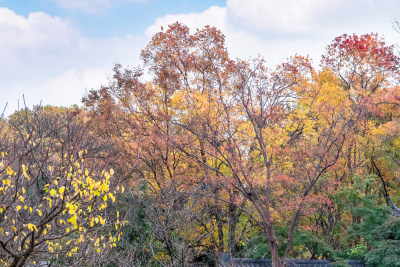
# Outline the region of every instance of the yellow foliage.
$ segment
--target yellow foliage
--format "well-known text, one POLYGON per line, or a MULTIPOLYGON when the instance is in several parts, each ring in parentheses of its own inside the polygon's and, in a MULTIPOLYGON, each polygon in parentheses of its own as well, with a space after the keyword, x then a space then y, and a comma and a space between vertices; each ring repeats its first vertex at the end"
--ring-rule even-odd
MULTIPOLYGON (((90 177, 88 170, 83 167, 84 165, 79 158, 73 163, 71 168, 63 168, 63 173, 44 186, 40 201, 31 203, 30 196, 31 188, 36 188, 36 182, 32 182, 29 175, 29 168, 25 165, 20 165, 22 176, 16 176, 14 171, 7 163, 7 153, 1 153, 3 159, 2 163, 5 170, 4 175, 1 179, 0 196, 10 196, 15 195, 16 200, 10 204, 10 211, 6 210, 6 203, 0 205, 0 211, 3 219, 0 223, 0 236, 13 237, 9 244, 20 248, 23 238, 29 236, 29 232, 37 232, 36 241, 44 240, 47 247, 41 247, 41 250, 46 249, 53 254, 62 250, 63 246, 67 246, 68 255, 72 255, 78 251, 81 244, 87 241, 93 244, 97 240, 104 240, 93 228, 99 225, 119 229, 126 222, 110 222, 100 215, 99 211, 106 208, 108 200, 115 201, 115 194, 125 189, 121 188, 115 191, 110 191, 110 178, 115 173, 113 169, 96 177, 90 177), (79 233, 79 239, 68 238, 74 234, 79 233), (44 226, 39 222, 51 218, 44 226), (63 231, 65 236, 59 234, 63 231), (25 218, 30 218, 26 222, 25 218)), ((110 240, 102 242, 100 252, 106 247, 115 247, 115 242, 110 233, 110 240)), ((55 167, 48 166, 49 174, 56 173, 55 167)), ((32 242, 28 238, 23 247, 32 242)))

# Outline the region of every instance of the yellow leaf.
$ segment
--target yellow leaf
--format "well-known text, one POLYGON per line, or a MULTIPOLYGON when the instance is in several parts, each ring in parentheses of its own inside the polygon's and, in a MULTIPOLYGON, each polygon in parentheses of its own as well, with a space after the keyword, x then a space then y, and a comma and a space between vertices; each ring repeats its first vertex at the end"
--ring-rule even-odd
POLYGON ((9 167, 8 166, 6 173, 7 171, 7 175, 9 176, 13 175, 14 171, 9 167))
POLYGON ((18 212, 21 208, 22 207, 18 205, 17 207, 16 205, 16 209, 18 212))
POLYGON ((23 164, 21 165, 23 172, 24 176, 29 182, 30 178, 29 175, 27 173, 27 169, 25 165, 23 164))
POLYGON ((64 186, 63 186, 59 188, 59 192, 62 196, 64 194, 65 188, 64 186))
POLYGON ((55 195, 57 191, 53 188, 50 190, 50 195, 53 196, 55 195))
POLYGON ((34 224, 28 223, 28 225, 27 226, 30 231, 36 231, 37 229, 37 228, 34 224))

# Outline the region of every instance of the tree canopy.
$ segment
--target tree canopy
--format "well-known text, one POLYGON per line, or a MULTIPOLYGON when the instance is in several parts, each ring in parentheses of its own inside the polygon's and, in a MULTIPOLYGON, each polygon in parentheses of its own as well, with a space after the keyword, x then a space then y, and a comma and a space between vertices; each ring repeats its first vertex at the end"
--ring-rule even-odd
POLYGON ((378 34, 344 35, 335 38, 327 48, 318 68, 308 57, 295 55, 274 68, 270 67, 262 57, 247 60, 230 58, 222 32, 210 26, 193 31, 183 24, 176 23, 154 35, 141 54, 143 67, 125 68, 117 63, 109 83, 83 97, 84 109, 44 107, 20 111, 1 121, 0 152, 2 150, 0 200, 0 253, 2 261, 12 266, 21 266, 26 262, 50 261, 54 264, 107 264, 111 266, 189 266, 197 264, 216 265, 224 252, 233 257, 255 257, 272 258, 273 266, 288 266, 288 258, 300 258, 340 260, 363 258, 370 265, 395 266, 397 256, 387 252, 398 240, 396 233, 398 225, 396 204, 399 200, 400 142, 399 58, 393 46, 388 46, 378 34))

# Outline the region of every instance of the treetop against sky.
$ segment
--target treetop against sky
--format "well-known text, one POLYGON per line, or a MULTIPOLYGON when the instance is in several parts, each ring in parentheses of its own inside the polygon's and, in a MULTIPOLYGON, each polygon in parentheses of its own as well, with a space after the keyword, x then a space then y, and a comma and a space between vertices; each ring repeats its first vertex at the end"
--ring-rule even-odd
POLYGON ((139 58, 140 53, 153 34, 170 24, 179 21, 186 24, 193 30, 208 25, 215 26, 225 34, 228 50, 232 58, 263 55, 270 64, 274 65, 295 54, 308 55, 317 63, 326 46, 336 37, 345 33, 350 34, 378 33, 390 44, 398 42, 398 33, 392 29, 392 21, 397 18, 400 5, 396 0, 357 0, 349 2, 342 0, 286 0, 282 1, 274 0, 263 1, 255 0, 208 0, 204 1, 184 0, 163 1, 159 0, 84 0, 42 0, 34 1, 12 0, 1 0, 0 5, 0 34, 3 38, 0 47, 0 86, 2 94, 0 108, 3 109, 8 101, 7 114, 12 113, 18 106, 22 107, 22 94, 24 94, 28 107, 38 103, 68 106, 79 103, 86 91, 106 83, 114 64, 118 62, 124 65, 136 65, 140 63, 139 58))

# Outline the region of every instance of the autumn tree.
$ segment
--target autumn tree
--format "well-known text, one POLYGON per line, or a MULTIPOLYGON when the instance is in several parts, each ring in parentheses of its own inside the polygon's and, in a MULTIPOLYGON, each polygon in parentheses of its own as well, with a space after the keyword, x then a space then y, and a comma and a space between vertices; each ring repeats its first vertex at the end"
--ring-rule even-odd
POLYGON ((338 250, 346 250, 344 246, 354 247, 366 245, 360 234, 356 234, 368 214, 367 207, 359 207, 366 204, 373 211, 372 206, 382 204, 392 189, 386 190, 384 185, 391 184, 397 188, 396 175, 398 169, 394 161, 395 157, 398 119, 398 82, 399 74, 397 68, 399 59, 395 55, 393 46, 387 46, 379 36, 375 34, 360 35, 343 35, 336 38, 327 48, 327 53, 322 57, 321 66, 325 71, 332 72, 332 76, 336 79, 335 84, 340 87, 340 95, 327 91, 333 103, 336 99, 343 102, 342 106, 347 106, 346 114, 355 117, 357 122, 353 124, 351 134, 347 136, 347 141, 343 146, 341 158, 329 174, 336 183, 330 193, 331 203, 324 209, 318 209, 315 221, 304 220, 305 225, 315 224, 314 234, 318 234, 338 250), (347 229, 353 229, 352 234, 343 235, 339 233, 350 231, 347 229), (348 198, 352 199, 352 204, 346 203, 348 198), (358 211, 364 209, 364 215, 358 211))
MULTIPOLYGON (((315 73, 307 59, 298 56, 270 71, 261 60, 256 60, 252 63, 230 60, 226 51, 222 34, 213 28, 206 28, 190 36, 188 28, 176 23, 166 32, 157 33, 142 53, 144 61, 155 77, 148 89, 157 88, 167 91, 166 101, 170 101, 175 108, 166 114, 159 109, 152 113, 145 113, 157 125, 154 114, 165 116, 178 134, 166 137, 173 146, 205 168, 206 179, 217 179, 234 193, 231 197, 217 195, 213 196, 248 213, 264 232, 268 239, 274 264, 279 267, 278 242, 274 229, 274 220, 289 223, 289 233, 285 258, 289 256, 294 232, 305 205, 315 203, 312 190, 322 175, 337 162, 346 138, 357 118, 352 114, 344 114, 350 110, 341 101, 331 103, 324 90, 328 88, 341 94, 341 90, 335 77, 329 72, 315 73), (325 112, 323 117, 318 115, 321 111, 325 112)), ((159 131, 165 135, 164 130, 159 126, 159 131)), ((157 93, 149 92, 152 96, 157 93)))
POLYGON ((369 166, 363 169, 375 174, 381 179, 384 172, 389 176, 385 179, 390 179, 393 175, 384 170, 380 170, 385 164, 383 158, 389 159, 391 149, 386 148, 388 144, 394 145, 393 140, 398 134, 397 128, 398 122, 399 89, 398 84, 400 74, 398 70, 399 58, 395 55, 393 46, 387 46, 383 40, 376 34, 368 34, 360 36, 352 35, 353 36, 344 35, 337 37, 327 50, 327 54, 322 61, 322 65, 333 70, 339 78, 341 87, 345 89, 349 99, 352 103, 352 109, 361 112, 360 123, 363 132, 359 136, 358 140, 354 140, 347 152, 347 169, 369 166), (378 149, 385 146, 384 151, 378 149))
MULTIPOLYGON (((84 99, 86 106, 90 109, 97 133, 117 145, 124 166, 118 168, 125 168, 127 180, 132 193, 136 199, 135 203, 129 203, 132 209, 142 209, 146 216, 151 226, 152 237, 147 244, 155 260, 164 265, 185 265, 202 253, 198 248, 203 246, 203 251, 208 250, 202 245, 205 239, 212 239, 215 226, 208 216, 204 216, 203 211, 207 209, 207 205, 199 191, 202 187, 199 183, 199 169, 193 161, 189 160, 178 150, 169 144, 165 138, 153 124, 151 120, 138 109, 139 105, 149 110, 156 116, 159 107, 165 112, 171 109, 170 104, 164 101, 166 92, 158 89, 157 94, 162 98, 155 97, 146 91, 146 85, 140 81, 141 70, 123 70, 117 64, 113 79, 110 84, 97 91, 94 91, 84 99), (142 102, 137 102, 139 98, 142 102)), ((158 127, 162 127, 167 135, 174 132, 166 122, 165 118, 160 116, 158 120, 158 127)), ((210 242, 217 244, 218 240, 210 242)))
MULTIPOLYGON (((391 129, 395 134, 394 119, 398 113, 396 80, 398 60, 391 47, 387 47, 376 35, 337 37, 323 58, 320 71, 315 70, 307 58, 296 55, 274 69, 268 68, 262 58, 248 61, 230 59, 221 32, 209 26, 191 33, 185 25, 175 23, 166 30, 156 34, 142 52, 144 71, 152 78, 147 82, 142 76, 142 70, 136 69, 122 71, 118 65, 111 85, 92 92, 84 99, 85 104, 100 117, 99 122, 124 144, 136 144, 125 155, 136 155, 141 161, 141 166, 135 166, 136 175, 148 184, 156 200, 168 205, 159 211, 173 210, 182 195, 187 203, 193 203, 204 197, 210 197, 220 202, 208 202, 217 212, 207 209, 212 214, 225 214, 229 226, 228 251, 233 255, 239 218, 246 216, 259 227, 267 238, 274 266, 287 265, 296 232, 300 229, 306 230, 305 217, 321 212, 331 218, 334 211, 333 196, 343 182, 364 167, 375 162, 373 152, 360 156, 360 151, 367 151, 366 146, 373 150, 373 140, 391 129), (276 236, 276 226, 286 226, 287 236, 276 236), (278 254, 283 246, 284 254, 278 254)), ((206 236, 213 231, 220 251, 224 251, 224 219, 213 215, 213 221, 203 228, 206 236)), ((182 218, 199 209, 191 206, 179 206, 189 208, 182 218)), ((165 214, 153 218, 166 219, 165 214)), ((171 229, 165 224, 163 229, 171 229)))
POLYGON ((119 216, 107 216, 107 206, 115 200, 116 194, 123 188, 116 188, 112 176, 114 171, 111 169, 105 170, 106 162, 101 160, 101 152, 102 148, 90 132, 87 124, 79 109, 64 109, 49 107, 37 107, 32 110, 25 109, 11 115, 2 126, 0 144, 1 155, 0 172, 1 185, 0 190, 0 253, 2 263, 7 266, 23 266, 27 263, 33 264, 42 262, 77 264, 86 260, 92 256, 115 246, 122 233, 118 230, 124 223, 119 216), (95 150, 98 157, 92 157, 95 150))

